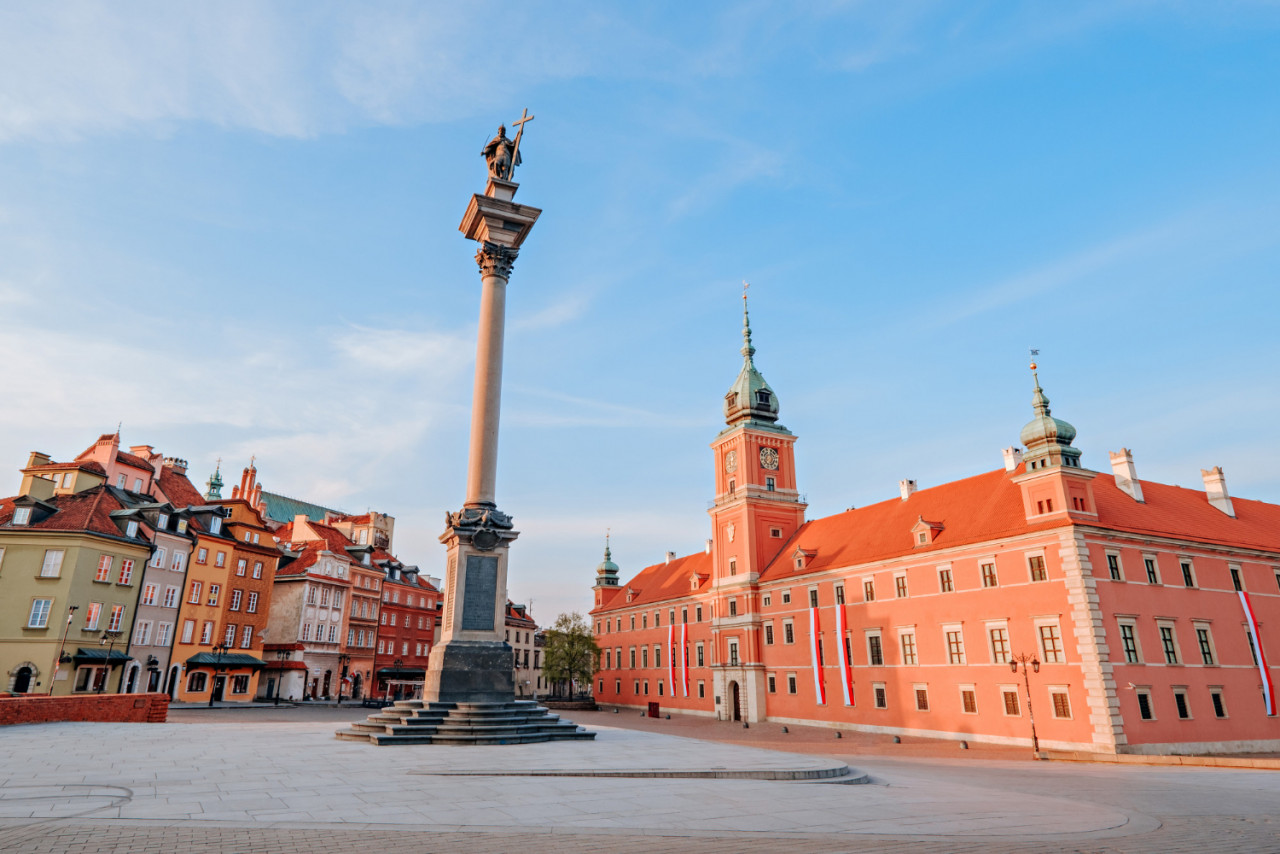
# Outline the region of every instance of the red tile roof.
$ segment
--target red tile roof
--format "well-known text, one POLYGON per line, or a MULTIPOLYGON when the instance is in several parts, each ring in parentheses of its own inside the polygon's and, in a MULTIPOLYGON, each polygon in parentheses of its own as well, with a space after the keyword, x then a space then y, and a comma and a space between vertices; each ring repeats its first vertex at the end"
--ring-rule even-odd
POLYGON ((602 612, 630 608, 689 595, 707 589, 712 568, 711 555, 702 551, 690 555, 647 567, 638 574, 628 583, 623 585, 610 603, 598 610, 602 612), (697 589, 691 588, 690 579, 695 572, 700 577, 697 589), (634 591, 631 603, 626 601, 626 589, 634 591))
MULTIPOLYGON (((110 513, 125 508, 111 493, 108 487, 104 485, 77 493, 71 493, 54 496, 44 502, 57 507, 57 511, 38 521, 21 527, 20 530, 77 531, 87 531, 119 537, 123 537, 123 532, 110 517, 110 513)), ((0 502, 0 525, 6 525, 12 520, 15 498, 7 498, 0 502)))
POLYGON ((205 504, 206 500, 198 491, 190 481, 185 474, 180 474, 169 466, 161 466, 157 480, 157 484, 165 500, 177 507, 199 506, 205 504))
MULTIPOLYGON (((1010 473, 1000 469, 913 493, 906 501, 896 498, 804 523, 760 575, 763 582, 819 571, 859 565, 915 553, 924 553, 989 541, 1028 532, 1058 528, 1068 524, 1060 515, 1041 522, 1027 522, 1019 484, 1012 482, 1010 473), (929 545, 914 545, 910 532, 920 519, 943 525, 929 545), (797 568, 792 558, 798 548, 810 555, 803 569, 797 568)), ((1145 503, 1137 503, 1115 485, 1114 475, 1098 473, 1092 480, 1099 521, 1080 523, 1141 535, 1164 536, 1219 545, 1280 551, 1280 506, 1247 499, 1231 498, 1237 518, 1230 518, 1208 503, 1205 492, 1146 481, 1141 482, 1145 503)), ((617 610, 690 595, 690 573, 710 574, 711 556, 701 552, 642 570, 599 612, 617 610), (626 603, 626 588, 634 590, 632 602, 626 603)))
POLYGON ((142 458, 123 451, 116 451, 116 461, 128 466, 154 473, 155 469, 150 462, 142 458))
POLYGON ((54 471, 81 470, 105 476, 107 472, 102 465, 95 461, 73 461, 59 463, 53 462, 43 465, 31 466, 22 470, 24 472, 39 472, 54 471))

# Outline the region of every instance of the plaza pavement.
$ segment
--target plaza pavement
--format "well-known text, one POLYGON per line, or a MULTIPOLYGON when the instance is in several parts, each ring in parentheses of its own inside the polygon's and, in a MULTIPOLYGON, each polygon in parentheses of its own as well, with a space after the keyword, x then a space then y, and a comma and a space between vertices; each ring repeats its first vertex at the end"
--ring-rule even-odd
POLYGON ((242 851, 246 852, 409 851, 523 852, 640 851, 1128 852, 1280 852, 1280 773, 1255 770, 1094 766, 980 758, 972 751, 904 756, 867 748, 853 735, 793 730, 792 753, 739 743, 758 731, 763 743, 784 740, 781 732, 686 719, 656 721, 599 713, 573 716, 599 732, 594 742, 492 747, 380 747, 334 740, 335 723, 359 718, 363 710, 305 710, 303 720, 288 720, 288 709, 181 714, 186 723, 116 725, 96 723, 46 724, 0 728, 0 852, 242 851), (868 784, 708 778, 511 776, 522 769, 591 771, 812 771, 837 768, 844 762, 869 776, 868 784), (720 737, 720 742, 669 735, 660 729, 720 737))

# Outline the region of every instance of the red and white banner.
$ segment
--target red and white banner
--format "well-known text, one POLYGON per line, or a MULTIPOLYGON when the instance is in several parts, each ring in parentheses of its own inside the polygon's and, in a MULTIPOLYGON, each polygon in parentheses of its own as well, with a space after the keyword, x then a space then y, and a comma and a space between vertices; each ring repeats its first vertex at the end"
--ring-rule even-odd
POLYGON ((675 646, 674 625, 669 622, 668 627, 667 652, 668 666, 668 684, 670 691, 672 697, 676 696, 675 677, 675 646))
POLYGON ((851 667, 846 648, 846 638, 847 630, 844 605, 836 605, 836 642, 844 702, 846 706, 854 706, 853 685, 851 667))
POLYGON ((821 664, 819 658, 820 624, 817 607, 810 607, 810 614, 811 623, 810 632, 810 641, 811 657, 816 699, 819 705, 826 705, 825 687, 821 664))
POLYGON ((689 696, 688 651, 687 625, 682 622, 681 629, 681 665, 683 688, 683 697, 687 698, 689 696))
POLYGON ((1248 630, 1252 639, 1261 675, 1266 715, 1276 715, 1276 703, 1275 688, 1272 681, 1259 635, 1257 623, 1250 601, 1246 592, 1241 589, 1238 593, 1246 617, 1248 630))

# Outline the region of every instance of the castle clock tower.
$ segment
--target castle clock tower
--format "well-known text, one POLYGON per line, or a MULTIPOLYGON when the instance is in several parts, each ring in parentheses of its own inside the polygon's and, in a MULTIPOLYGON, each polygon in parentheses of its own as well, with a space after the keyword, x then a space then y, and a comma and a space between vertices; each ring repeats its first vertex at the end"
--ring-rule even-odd
POLYGON ((794 455, 795 436, 777 421, 779 409, 777 397, 756 367, 744 289, 742 369, 724 400, 726 426, 710 445, 714 454, 716 498, 709 512, 712 522, 713 590, 715 604, 712 624, 715 649, 714 680, 718 715, 727 719, 760 720, 764 714, 764 681, 758 576, 804 521, 806 506, 797 489, 794 455))

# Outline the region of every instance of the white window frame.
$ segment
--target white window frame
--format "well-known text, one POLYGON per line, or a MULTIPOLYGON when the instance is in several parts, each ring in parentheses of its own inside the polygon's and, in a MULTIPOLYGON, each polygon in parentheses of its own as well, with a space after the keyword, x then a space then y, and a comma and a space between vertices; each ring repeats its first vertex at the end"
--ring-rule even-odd
POLYGON ((61 578, 61 570, 65 556, 65 550, 61 549, 46 549, 44 555, 41 566, 39 577, 44 578, 61 578))
POLYGON ((962 684, 958 685, 958 691, 960 699, 960 708, 961 714, 968 715, 978 715, 977 702, 977 696, 976 685, 971 684, 962 684), (964 707, 964 696, 965 692, 971 693, 974 698, 974 712, 967 711, 964 707))
POLYGON ((1006 619, 998 621, 986 621, 984 626, 990 663, 1004 665, 1009 663, 1012 650, 1010 645, 1008 623, 1006 619), (1002 630, 1005 647, 1002 658, 997 651, 992 634, 993 630, 1002 630))
POLYGON ((53 599, 48 597, 33 597, 29 611, 27 628, 44 629, 48 627, 49 619, 52 611, 53 599))
POLYGON ((1042 664, 1059 664, 1066 663, 1065 648, 1064 640, 1060 622, 1057 618, 1040 618, 1034 620, 1037 644, 1042 664), (1049 652, 1046 646, 1043 631, 1047 627, 1055 630, 1056 640, 1058 648, 1054 659, 1050 660, 1049 652))

